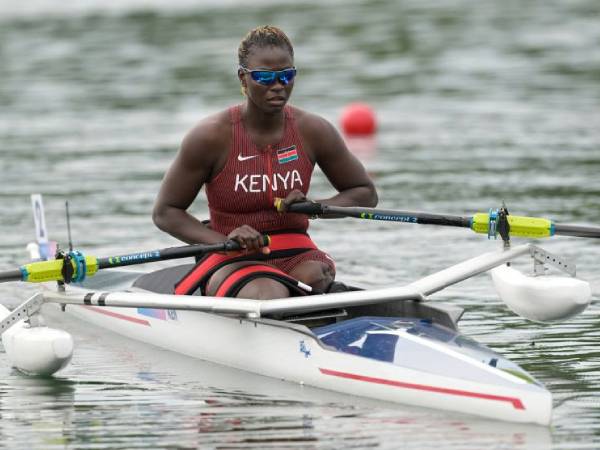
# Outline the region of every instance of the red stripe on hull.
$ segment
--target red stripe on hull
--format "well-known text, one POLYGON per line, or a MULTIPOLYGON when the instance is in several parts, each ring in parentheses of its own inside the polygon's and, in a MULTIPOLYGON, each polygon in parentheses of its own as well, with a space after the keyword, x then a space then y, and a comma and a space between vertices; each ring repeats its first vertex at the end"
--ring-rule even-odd
POLYGON ((100 307, 97 307, 86 305, 83 306, 88 309, 96 312, 102 314, 115 318, 128 321, 146 326, 150 326, 149 321, 126 315, 107 310, 100 307))
POLYGON ((319 368, 320 372, 327 375, 354 380, 386 385, 402 388, 419 390, 444 394, 475 398, 487 400, 509 402, 516 410, 526 410, 521 400, 517 398, 461 390, 439 387, 410 383, 371 377, 327 369, 319 368))

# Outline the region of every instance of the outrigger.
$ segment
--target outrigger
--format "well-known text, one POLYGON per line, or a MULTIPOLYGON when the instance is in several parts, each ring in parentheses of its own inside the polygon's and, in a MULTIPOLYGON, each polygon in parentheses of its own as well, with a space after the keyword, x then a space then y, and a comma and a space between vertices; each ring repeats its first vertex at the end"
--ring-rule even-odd
MULTIPOLYGON (((560 321, 583 311, 591 301, 590 283, 575 278, 575 265, 530 243, 511 247, 510 236, 537 238, 560 234, 600 238, 600 228, 553 224, 549 220, 508 215, 507 208, 467 217, 362 208, 343 208, 309 203, 293 205, 293 211, 319 217, 328 215, 390 221, 467 227, 491 237, 501 236, 504 248, 469 259, 404 286, 262 301, 233 298, 172 295, 173 285, 192 265, 180 265, 151 272, 106 269, 238 249, 234 241, 210 245, 191 245, 104 258, 85 256, 73 250, 53 260, 33 262, 14 270, 0 272, 0 281, 58 282, 58 289, 45 288, 12 311, 0 309, 0 330, 10 363, 24 373, 50 375, 69 364, 74 342, 68 333, 43 326, 42 307, 59 304, 66 313, 134 339, 197 358, 254 373, 344 393, 406 404, 476 415, 499 420, 549 425, 552 414, 552 394, 522 368, 486 347, 458 333, 458 322, 464 310, 454 305, 427 301, 431 294, 488 270, 502 299, 517 314, 534 321, 560 321), (533 259, 535 276, 526 276, 506 264, 525 254, 533 259), (554 265, 571 276, 547 276, 546 265, 554 265)), ((38 204, 38 245, 33 251, 47 248, 47 241, 40 238, 40 208, 38 204)))

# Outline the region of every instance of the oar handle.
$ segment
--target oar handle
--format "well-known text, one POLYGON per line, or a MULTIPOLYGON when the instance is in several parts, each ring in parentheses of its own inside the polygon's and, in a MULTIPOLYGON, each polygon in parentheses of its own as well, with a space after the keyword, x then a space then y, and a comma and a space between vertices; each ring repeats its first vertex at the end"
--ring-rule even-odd
MULTIPOLYGON (((287 208, 287 212, 304 214, 311 216, 319 216, 324 214, 326 210, 326 206, 316 202, 300 202, 291 204, 287 208)), ((279 204, 276 209, 280 210, 279 204)))

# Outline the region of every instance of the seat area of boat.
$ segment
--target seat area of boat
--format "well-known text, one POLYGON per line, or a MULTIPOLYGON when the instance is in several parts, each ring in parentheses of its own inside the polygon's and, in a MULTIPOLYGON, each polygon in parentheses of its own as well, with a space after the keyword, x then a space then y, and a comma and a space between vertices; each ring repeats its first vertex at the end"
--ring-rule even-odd
POLYGON ((175 285, 181 279, 196 265, 192 263, 165 268, 145 274, 136 279, 133 285, 134 287, 146 290, 151 292, 163 294, 173 294, 175 285))
MULTIPOLYGON (((185 264, 162 269, 141 275, 133 282, 132 287, 156 293, 165 294, 173 294, 175 284, 193 268, 195 264, 185 264)), ((333 323, 347 316, 346 310, 338 308, 304 314, 295 314, 278 318, 287 322, 300 323, 309 327, 318 326, 333 323)), ((333 291, 340 292, 361 289, 355 287, 347 286, 342 283, 336 282, 333 291)))
MULTIPOLYGON (((176 283, 180 280, 189 272, 194 268, 195 264, 184 264, 165 268, 142 275, 133 283, 134 287, 146 290, 151 292, 163 294, 173 294, 176 283)), ((334 281, 329 290, 331 293, 361 290, 361 288, 347 285, 341 282, 334 281)))
MULTIPOLYGON (((400 317, 410 317, 428 319, 449 329, 456 330, 458 321, 464 310, 452 305, 443 305, 438 303, 434 306, 422 302, 408 301, 392 301, 375 305, 355 306, 344 308, 336 308, 302 314, 292 314, 274 317, 278 320, 301 324, 311 328, 319 327, 362 316, 374 316, 395 318, 400 317)), ((134 288, 162 294, 173 294, 175 284, 188 272, 193 268, 195 264, 184 264, 161 269, 143 274, 135 279, 132 285, 134 288)), ((336 282, 333 291, 342 292, 363 289, 336 282)))

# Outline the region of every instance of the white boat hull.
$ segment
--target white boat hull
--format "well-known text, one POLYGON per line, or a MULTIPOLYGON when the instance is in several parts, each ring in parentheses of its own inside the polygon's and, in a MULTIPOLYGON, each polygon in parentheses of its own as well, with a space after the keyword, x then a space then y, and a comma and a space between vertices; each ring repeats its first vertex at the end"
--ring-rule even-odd
MULTIPOLYGON (((196 358, 271 377, 344 393, 410 405, 453 411, 501 420, 548 425, 551 419, 552 403, 551 394, 540 385, 525 381, 486 364, 475 361, 469 364, 471 379, 444 375, 440 367, 430 372, 353 355, 328 348, 306 327, 268 319, 242 319, 194 311, 163 311, 161 319, 138 313, 138 309, 69 305, 66 312, 81 319, 109 329, 125 336, 196 358)), ((448 348, 429 348, 432 361, 429 365, 435 369, 436 351, 442 358, 461 357, 448 348)))

